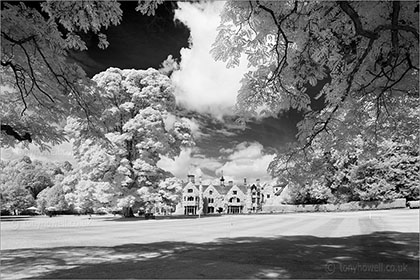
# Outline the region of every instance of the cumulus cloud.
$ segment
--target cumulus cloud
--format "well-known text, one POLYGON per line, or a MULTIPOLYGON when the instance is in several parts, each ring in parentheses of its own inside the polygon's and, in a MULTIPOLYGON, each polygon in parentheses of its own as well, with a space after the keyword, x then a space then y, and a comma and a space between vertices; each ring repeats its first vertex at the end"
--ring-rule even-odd
POLYGON ((181 153, 173 159, 163 156, 157 165, 161 168, 172 173, 176 177, 181 179, 185 179, 189 173, 197 177, 201 176, 203 179, 207 179, 212 178, 212 174, 209 175, 208 172, 214 173, 214 171, 223 165, 221 162, 214 158, 205 157, 197 153, 197 149, 188 148, 182 149, 181 153))
MULTIPOLYGON (((264 181, 268 180, 272 177, 267 173, 267 168, 269 164, 274 158, 275 154, 268 154, 264 152, 263 147, 260 143, 256 142, 248 143, 250 142, 243 142, 234 147, 234 152, 227 156, 228 161, 222 166, 216 170, 217 175, 222 173, 227 175, 235 179, 233 180, 239 181, 246 177, 251 180, 260 179, 264 181)), ((223 152, 230 151, 226 149, 223 152)))
POLYGON ((192 134, 195 139, 198 139, 204 136, 206 136, 206 134, 202 132, 200 128, 200 124, 194 118, 190 119, 186 118, 182 117, 184 118, 181 118, 182 121, 189 125, 192 134))
POLYGON ((196 140, 200 138, 208 135, 202 132, 200 122, 194 118, 178 117, 173 114, 169 113, 168 113, 163 119, 166 131, 167 130, 169 130, 173 128, 176 121, 180 121, 188 125, 191 130, 191 133, 196 140))
POLYGON ((192 3, 184 2, 177 3, 179 7, 175 12, 175 18, 185 24, 190 30, 190 47, 181 50, 181 56, 180 69, 174 72, 171 77, 177 89, 175 94, 179 103, 188 108, 203 113, 209 113, 218 118, 222 118, 223 115, 229 115, 233 112, 232 108, 236 102, 237 93, 240 87, 240 81, 247 70, 247 65, 245 57, 239 67, 232 69, 227 69, 225 63, 215 61, 209 52, 217 34, 217 28, 220 22, 220 13, 225 2, 219 1, 213 2, 192 3))

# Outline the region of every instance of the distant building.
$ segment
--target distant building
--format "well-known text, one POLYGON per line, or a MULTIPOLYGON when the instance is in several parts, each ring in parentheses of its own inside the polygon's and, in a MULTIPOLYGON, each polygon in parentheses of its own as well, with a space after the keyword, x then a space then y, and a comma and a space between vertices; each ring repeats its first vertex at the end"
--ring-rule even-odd
POLYGON ((231 214, 248 213, 260 211, 265 200, 268 199, 274 195, 273 190, 269 188, 265 191, 261 186, 259 178, 257 179, 255 184, 247 184, 246 177, 241 185, 234 184, 232 180, 225 184, 225 178, 221 177, 218 184, 203 185, 200 178, 197 183, 194 175, 188 175, 188 182, 183 186, 181 205, 184 215, 191 215, 221 213, 231 214))

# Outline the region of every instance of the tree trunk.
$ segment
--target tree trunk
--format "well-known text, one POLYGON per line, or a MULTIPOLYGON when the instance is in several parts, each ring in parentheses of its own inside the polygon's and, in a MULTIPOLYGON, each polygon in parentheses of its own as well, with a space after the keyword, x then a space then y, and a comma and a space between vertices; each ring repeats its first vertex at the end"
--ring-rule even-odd
POLYGON ((134 215, 132 207, 123 207, 122 212, 123 216, 127 218, 134 217, 134 215))

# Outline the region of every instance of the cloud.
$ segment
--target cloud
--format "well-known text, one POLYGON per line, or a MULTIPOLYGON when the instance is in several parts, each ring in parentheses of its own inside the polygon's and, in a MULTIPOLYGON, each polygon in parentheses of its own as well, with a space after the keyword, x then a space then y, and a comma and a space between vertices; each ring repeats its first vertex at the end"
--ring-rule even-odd
POLYGON ((192 136, 193 134, 194 139, 198 139, 205 136, 209 136, 201 131, 199 122, 193 118, 191 119, 189 119, 184 117, 180 119, 187 124, 188 124, 191 130, 192 136))
POLYGON ((191 130, 191 134, 192 134, 195 140, 199 139, 205 136, 210 136, 202 132, 202 131, 200 127, 204 124, 200 124, 199 120, 198 120, 193 117, 189 118, 185 117, 178 117, 171 113, 167 113, 163 120, 164 121, 165 129, 169 131, 169 130, 173 128, 176 121, 180 121, 188 125, 191 130))
POLYGON ((234 149, 228 148, 221 148, 219 151, 220 153, 225 154, 230 154, 234 152, 234 149))
POLYGON ((209 113, 220 119, 224 115, 231 115, 233 112, 232 107, 235 106, 237 93, 240 87, 240 81, 247 70, 247 64, 244 57, 239 67, 227 70, 225 62, 216 62, 209 52, 217 34, 217 28, 220 22, 220 13, 224 5, 224 1, 215 1, 213 2, 194 3, 180 2, 178 4, 179 8, 175 11, 175 18, 185 24, 190 30, 190 47, 181 49, 181 56, 180 69, 174 72, 171 77, 176 87, 176 93, 177 101, 187 108, 203 113, 209 113))
POLYGON ((206 157, 198 153, 198 149, 196 147, 195 149, 187 148, 188 149, 183 149, 179 155, 173 159, 163 156, 162 156, 161 160, 157 163, 158 167, 170 172, 176 177, 182 179, 186 179, 188 174, 194 175, 197 177, 201 176, 204 179, 209 179, 213 178, 214 171, 219 168, 224 164, 215 159, 216 158, 206 157))
MULTIPOLYGON (((227 176, 231 177, 238 182, 244 178, 252 179, 250 180, 260 179, 264 181, 270 180, 270 176, 267 172, 267 168, 269 164, 274 158, 275 154, 269 154, 265 153, 263 147, 260 143, 256 142, 248 143, 250 142, 242 142, 235 147, 233 152, 227 157, 228 161, 222 166, 216 170, 216 174, 221 174, 221 170, 227 176)), ((226 149, 223 151, 226 152, 230 150, 226 149)))

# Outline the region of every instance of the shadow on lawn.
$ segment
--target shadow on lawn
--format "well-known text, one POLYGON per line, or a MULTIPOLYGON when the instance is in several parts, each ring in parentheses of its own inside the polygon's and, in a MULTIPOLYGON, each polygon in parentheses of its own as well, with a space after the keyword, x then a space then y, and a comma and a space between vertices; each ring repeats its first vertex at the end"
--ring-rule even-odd
POLYGON ((2 276, 8 279, 28 278, 32 277, 37 279, 50 278, 54 279, 63 278, 69 279, 86 278, 106 279, 111 278, 188 278, 192 279, 203 278, 398 278, 408 278, 419 279, 419 233, 385 232, 376 232, 371 234, 334 238, 323 238, 311 236, 281 236, 274 238, 244 238, 220 239, 216 242, 198 244, 181 242, 162 242, 146 244, 128 244, 112 247, 61 247, 49 249, 31 249, 3 250, 2 255, 2 276))

